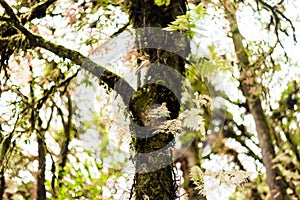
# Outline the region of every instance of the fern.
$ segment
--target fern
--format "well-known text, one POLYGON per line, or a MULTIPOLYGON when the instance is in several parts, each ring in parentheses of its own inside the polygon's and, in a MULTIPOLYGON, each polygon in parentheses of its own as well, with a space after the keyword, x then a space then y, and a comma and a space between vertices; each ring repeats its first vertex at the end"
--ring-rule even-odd
MULTIPOLYGON (((195 24, 199 23, 199 20, 203 18, 205 15, 205 9, 200 3, 199 5, 189 11, 184 15, 178 16, 177 17, 175 21, 171 22, 168 27, 164 28, 164 30, 171 31, 178 31, 186 35, 191 38, 200 30, 202 30, 195 24)), ((163 0, 159 0, 161 1, 163 0)))
POLYGON ((204 179, 204 177, 209 177, 213 179, 217 179, 219 183, 219 187, 222 184, 230 186, 242 186, 249 181, 250 173, 246 171, 240 170, 225 171, 225 170, 215 172, 210 170, 206 170, 204 173, 198 166, 195 166, 191 168, 190 177, 193 182, 196 186, 195 190, 198 190, 200 195, 206 196, 207 192, 208 192, 205 186, 205 185, 209 183, 206 183, 207 179, 204 179))

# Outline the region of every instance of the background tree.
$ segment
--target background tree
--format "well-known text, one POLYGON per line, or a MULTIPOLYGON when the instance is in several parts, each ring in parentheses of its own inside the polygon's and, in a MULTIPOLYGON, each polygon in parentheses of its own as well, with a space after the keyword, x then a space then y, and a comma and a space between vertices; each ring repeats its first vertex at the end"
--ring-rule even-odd
MULTIPOLYGON (((262 80, 269 78, 267 73, 271 73, 270 79, 278 67, 277 58, 274 58, 274 51, 278 50, 278 45, 284 48, 280 37, 282 32, 287 35, 288 28, 282 29, 279 24, 284 24, 292 30, 293 39, 296 43, 295 28, 291 20, 286 17, 282 11, 281 3, 278 4, 278 8, 262 1, 257 1, 257 9, 250 3, 235 3, 228 1, 220 1, 219 3, 207 2, 224 9, 224 17, 228 22, 229 34, 232 39, 235 52, 236 64, 239 68, 240 74, 237 79, 239 82, 239 88, 246 99, 244 107, 253 116, 259 143, 262 153, 262 162, 266 168, 267 182, 271 192, 271 199, 285 199, 298 198, 294 189, 293 184, 288 184, 285 177, 283 176, 279 166, 276 162, 276 152, 275 150, 277 145, 276 138, 280 140, 276 133, 272 117, 266 115, 273 111, 269 100, 263 97, 270 97, 268 85, 264 85, 262 80), (244 8, 245 5, 250 7, 257 12, 261 13, 260 8, 272 13, 271 20, 267 27, 270 28, 274 23, 275 27, 274 30, 276 38, 274 42, 270 42, 265 51, 263 46, 258 46, 249 42, 245 46, 244 37, 240 32, 237 17, 237 11, 244 8), (256 51, 251 48, 260 48, 261 50, 258 56, 256 56, 256 51), (265 104, 271 106, 263 109, 265 104)), ((234 130, 230 129, 224 130, 226 138, 231 135, 244 146, 246 145, 237 134, 235 136, 234 130)), ((226 149, 226 153, 231 154, 242 170, 243 166, 238 159, 236 152, 231 149, 226 149)), ((243 137, 247 136, 246 131, 243 126, 235 125, 243 135, 243 137)), ((257 191, 255 188, 252 192, 252 198, 261 198, 256 195, 257 191)), ((225 127, 227 128, 228 124, 229 121, 225 120, 225 127)), ((257 157, 249 150, 254 158, 257 157)), ((259 44, 266 42, 262 40, 259 44)))

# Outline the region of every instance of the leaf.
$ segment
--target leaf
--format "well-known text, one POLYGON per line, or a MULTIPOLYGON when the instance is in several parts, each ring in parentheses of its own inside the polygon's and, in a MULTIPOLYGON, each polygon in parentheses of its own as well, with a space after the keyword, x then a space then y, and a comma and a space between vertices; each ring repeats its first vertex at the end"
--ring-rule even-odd
MULTIPOLYGON (((176 30, 181 32, 185 34, 189 37, 191 38, 194 37, 197 32, 199 32, 200 27, 196 27, 198 26, 195 24, 199 24, 199 20, 204 17, 205 13, 205 10, 202 5, 199 5, 193 9, 189 11, 184 15, 177 16, 176 20, 170 23, 168 27, 163 29, 163 30, 172 31, 176 30)), ((168 5, 170 2, 170 0, 165 0, 165 5, 168 5)), ((163 0, 159 0, 161 1, 163 0)))
POLYGON ((200 4, 193 9, 194 13, 195 14, 199 16, 200 17, 205 15, 205 9, 202 4, 200 4))
POLYGON ((165 4, 165 0, 155 0, 154 2, 157 6, 161 6, 165 4))
POLYGON ((201 117, 201 112, 200 110, 196 108, 192 108, 192 109, 184 111, 181 115, 183 118, 183 126, 187 128, 189 128, 196 131, 200 131, 202 133, 206 132, 205 131, 204 124, 204 120, 202 116, 201 117))
POLYGON ((177 27, 171 25, 167 27, 162 30, 171 31, 176 31, 177 29, 177 27))
POLYGON ((251 173, 242 170, 224 171, 225 170, 215 172, 210 170, 206 170, 204 173, 198 166, 194 166, 191 170, 190 177, 191 179, 197 187, 194 188, 200 192, 198 193, 205 196, 212 189, 216 189, 222 186, 220 184, 240 186, 249 181, 249 176, 250 178, 251 173))
POLYGON ((176 135, 176 134, 181 132, 182 130, 182 123, 180 119, 175 119, 171 120, 164 121, 162 125, 158 127, 158 131, 157 129, 154 133, 158 133, 162 131, 166 132, 166 131, 172 134, 176 135))

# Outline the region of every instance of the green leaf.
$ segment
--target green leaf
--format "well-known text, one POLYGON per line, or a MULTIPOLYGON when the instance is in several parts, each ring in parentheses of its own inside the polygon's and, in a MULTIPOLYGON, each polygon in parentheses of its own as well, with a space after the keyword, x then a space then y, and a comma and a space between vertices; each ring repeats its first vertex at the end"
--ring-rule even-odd
POLYGON ((161 6, 165 4, 165 1, 163 0, 155 0, 154 2, 157 6, 161 6))
POLYGON ((170 0, 165 0, 165 4, 166 6, 170 5, 170 0))
POLYGON ((200 4, 193 9, 194 13, 200 17, 204 16, 205 12, 205 8, 201 5, 203 4, 200 4))
POLYGON ((170 0, 155 0, 154 3, 158 6, 164 6, 162 5, 169 6, 170 4, 170 0))

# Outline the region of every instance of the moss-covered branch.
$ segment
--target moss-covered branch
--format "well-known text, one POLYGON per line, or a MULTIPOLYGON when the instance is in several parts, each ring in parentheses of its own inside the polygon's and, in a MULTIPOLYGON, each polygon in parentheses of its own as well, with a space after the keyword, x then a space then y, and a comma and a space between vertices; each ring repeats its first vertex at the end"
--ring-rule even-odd
MULTIPOLYGON (((87 57, 83 55, 77 51, 69 49, 61 45, 59 45, 45 39, 39 35, 32 33, 26 28, 22 24, 18 18, 13 11, 13 9, 8 5, 6 1, 0 0, 0 3, 5 10, 9 18, 7 21, 10 25, 14 27, 23 34, 26 38, 26 47, 31 48, 40 47, 46 49, 55 54, 63 58, 69 59, 75 63, 99 78, 103 81, 108 84, 109 87, 113 89, 115 85, 120 79, 124 85, 125 84, 130 88, 128 83, 116 74, 112 72, 97 64, 87 57)), ((48 2, 52 2, 51 0, 48 2)))
POLYGON ((49 7, 55 2, 57 1, 55 0, 45 0, 47 1, 40 2, 40 3, 35 5, 31 8, 30 12, 26 13, 22 18, 22 24, 23 24, 28 21, 32 21, 30 20, 37 18, 42 18, 46 16, 46 12, 49 7))

